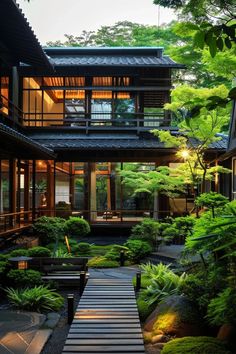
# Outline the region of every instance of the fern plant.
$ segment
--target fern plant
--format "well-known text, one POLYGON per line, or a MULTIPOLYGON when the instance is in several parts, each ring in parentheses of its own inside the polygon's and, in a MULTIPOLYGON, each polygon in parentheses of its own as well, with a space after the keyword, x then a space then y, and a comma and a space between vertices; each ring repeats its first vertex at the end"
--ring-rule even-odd
POLYGON ((63 306, 64 300, 62 296, 53 290, 51 290, 46 286, 40 285, 33 288, 19 289, 7 288, 6 291, 8 299, 12 306, 20 310, 42 312, 57 311, 63 306))
POLYGON ((208 306, 207 315, 206 317, 210 324, 219 326, 225 323, 230 323, 228 324, 236 325, 236 290, 231 288, 227 288, 222 292, 215 298, 211 300, 208 306))
POLYGON ((149 264, 140 266, 144 270, 144 275, 147 275, 151 277, 151 284, 147 288, 147 289, 143 291, 143 297, 145 298, 149 305, 155 304, 161 302, 166 297, 172 295, 178 294, 180 287, 188 276, 184 273, 180 276, 176 274, 170 269, 170 265, 165 265, 161 263, 157 265, 153 265, 149 263, 149 264))

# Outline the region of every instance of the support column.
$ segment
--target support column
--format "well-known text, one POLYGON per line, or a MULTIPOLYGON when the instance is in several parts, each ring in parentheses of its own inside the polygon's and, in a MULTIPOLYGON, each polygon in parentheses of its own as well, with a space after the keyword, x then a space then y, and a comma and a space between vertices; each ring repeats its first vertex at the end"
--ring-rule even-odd
POLYGON ((86 212, 84 212, 83 217, 88 221, 90 221, 90 212, 89 214, 90 206, 90 187, 91 183, 90 178, 90 163, 84 163, 84 210, 86 210, 86 212))
POLYGON ((90 220, 92 221, 96 220, 97 216, 97 211, 96 213, 97 208, 96 195, 96 164, 91 162, 90 167, 91 165, 90 172, 91 173, 90 178, 91 183, 90 190, 90 220))
POLYGON ((37 161, 33 160, 32 165, 32 220, 34 220, 36 216, 36 162, 37 161))
POLYGON ((75 192, 74 183, 75 185, 74 179, 74 175, 72 167, 72 163, 70 163, 70 172, 69 189, 69 199, 71 207, 71 210, 74 210, 75 198, 75 192))
POLYGON ((54 214, 55 203, 54 188, 54 169, 53 162, 51 161, 47 161, 47 210, 49 210, 49 214, 47 215, 53 216, 54 214))
POLYGON ((116 177, 115 171, 116 165, 115 163, 111 163, 110 180, 110 192, 111 204, 111 208, 112 210, 116 210, 116 177))
MULTIPOLYGON (((24 168, 24 211, 29 211, 29 199, 30 181, 30 176, 29 161, 27 161, 24 168)), ((27 214, 25 214, 24 219, 26 223, 29 219, 29 215, 27 214)))
MULTIPOLYGON (((219 174, 217 171, 215 174, 215 192, 219 193, 219 174)), ((215 163, 215 167, 218 167, 218 160, 216 160, 215 163)))
MULTIPOLYGON (((17 210, 17 160, 15 159, 13 159, 9 161, 9 185, 10 209, 10 213, 15 213, 17 210)), ((9 223, 13 228, 15 225, 15 218, 13 217, 9 219, 9 223)))

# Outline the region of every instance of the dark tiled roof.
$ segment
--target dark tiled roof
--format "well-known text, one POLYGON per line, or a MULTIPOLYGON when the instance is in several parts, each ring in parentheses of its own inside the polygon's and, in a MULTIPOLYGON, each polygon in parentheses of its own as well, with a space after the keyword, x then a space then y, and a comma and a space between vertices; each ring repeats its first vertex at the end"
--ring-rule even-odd
POLYGON ((43 50, 27 20, 20 9, 15 0, 0 0, 0 12, 1 16, 0 27, 0 42, 2 42, 10 55, 12 60, 25 63, 30 65, 42 67, 52 68, 47 56, 43 50))
MULTIPOLYGON (((218 137, 221 139, 217 141, 216 141, 209 146, 209 149, 225 150, 227 149, 228 141, 228 136, 224 134, 217 134, 217 138, 218 137)), ((193 141, 193 139, 191 139, 191 143, 193 146, 197 145, 197 140, 193 141)))
POLYGON ((159 57, 155 56, 151 56, 125 55, 120 54, 118 55, 95 55, 91 56, 87 55, 65 55, 56 57, 54 56, 51 57, 51 62, 56 66, 130 66, 134 67, 145 66, 165 67, 182 68, 183 66, 175 62, 167 56, 159 57))
POLYGON ((168 57, 163 55, 163 47, 77 47, 53 48, 47 47, 49 48, 44 48, 46 53, 50 56, 52 63, 56 66, 128 66, 139 67, 143 66, 168 67, 184 68, 184 65, 178 64, 168 57))
POLYGON ((211 144, 209 148, 222 150, 226 150, 227 149, 228 141, 228 136, 224 135, 221 135, 221 140, 217 141, 212 144, 211 144))
MULTIPOLYGON (((122 135, 108 134, 104 135, 100 134, 87 135, 89 136, 78 134, 65 134, 33 134, 32 137, 34 139, 40 144, 56 151, 66 149, 76 150, 74 149, 83 150, 88 150, 119 149, 164 149, 164 144, 160 142, 157 138, 143 137, 139 137, 135 135, 122 135)), ((227 146, 227 137, 223 136, 222 140, 216 142, 210 146, 210 149, 225 150, 227 146)))
POLYGON ((0 137, 2 136, 13 139, 15 143, 22 143, 28 147, 28 148, 32 148, 40 153, 47 156, 49 158, 54 158, 55 156, 53 150, 51 150, 47 147, 35 141, 21 133, 9 127, 2 123, 0 123, 0 137))

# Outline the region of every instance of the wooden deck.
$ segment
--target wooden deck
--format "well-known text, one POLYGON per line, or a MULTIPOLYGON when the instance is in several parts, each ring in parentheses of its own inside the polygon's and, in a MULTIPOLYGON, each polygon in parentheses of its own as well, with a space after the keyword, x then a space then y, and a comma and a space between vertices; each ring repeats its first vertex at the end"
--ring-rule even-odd
POLYGON ((140 354, 145 354, 142 335, 133 285, 131 280, 107 279, 89 279, 79 304, 73 321, 62 353, 64 354, 81 353, 87 354, 91 353, 110 354, 120 353, 125 354, 129 354, 133 353, 140 354))

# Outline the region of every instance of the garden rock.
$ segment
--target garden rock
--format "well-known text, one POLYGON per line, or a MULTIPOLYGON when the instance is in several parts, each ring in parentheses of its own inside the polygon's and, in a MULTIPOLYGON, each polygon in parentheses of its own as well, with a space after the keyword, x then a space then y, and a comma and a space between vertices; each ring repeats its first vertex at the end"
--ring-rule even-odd
POLYGON ((144 331, 152 332, 151 334, 153 338, 162 331, 163 334, 178 337, 193 336, 204 335, 204 329, 202 326, 202 321, 199 315, 199 312, 195 306, 184 296, 173 295, 168 297, 160 304, 156 308, 147 319, 144 325, 144 331))
POLYGON ((225 324, 221 326, 218 333, 217 338, 228 343, 231 348, 235 351, 236 351, 236 340, 235 342, 236 334, 236 327, 232 325, 228 324, 225 324))
POLYGON ((161 343, 165 343, 169 341, 169 337, 165 335, 159 335, 161 334, 157 335, 156 335, 152 337, 151 342, 152 344, 161 343))
POLYGON ((59 320, 60 316, 58 313, 54 312, 51 312, 47 314, 47 319, 50 320, 59 320))
POLYGON ((52 313, 54 312, 47 314, 47 319, 44 324, 44 327, 52 329, 54 329, 57 325, 59 321, 60 317, 61 316, 57 313, 52 313))

